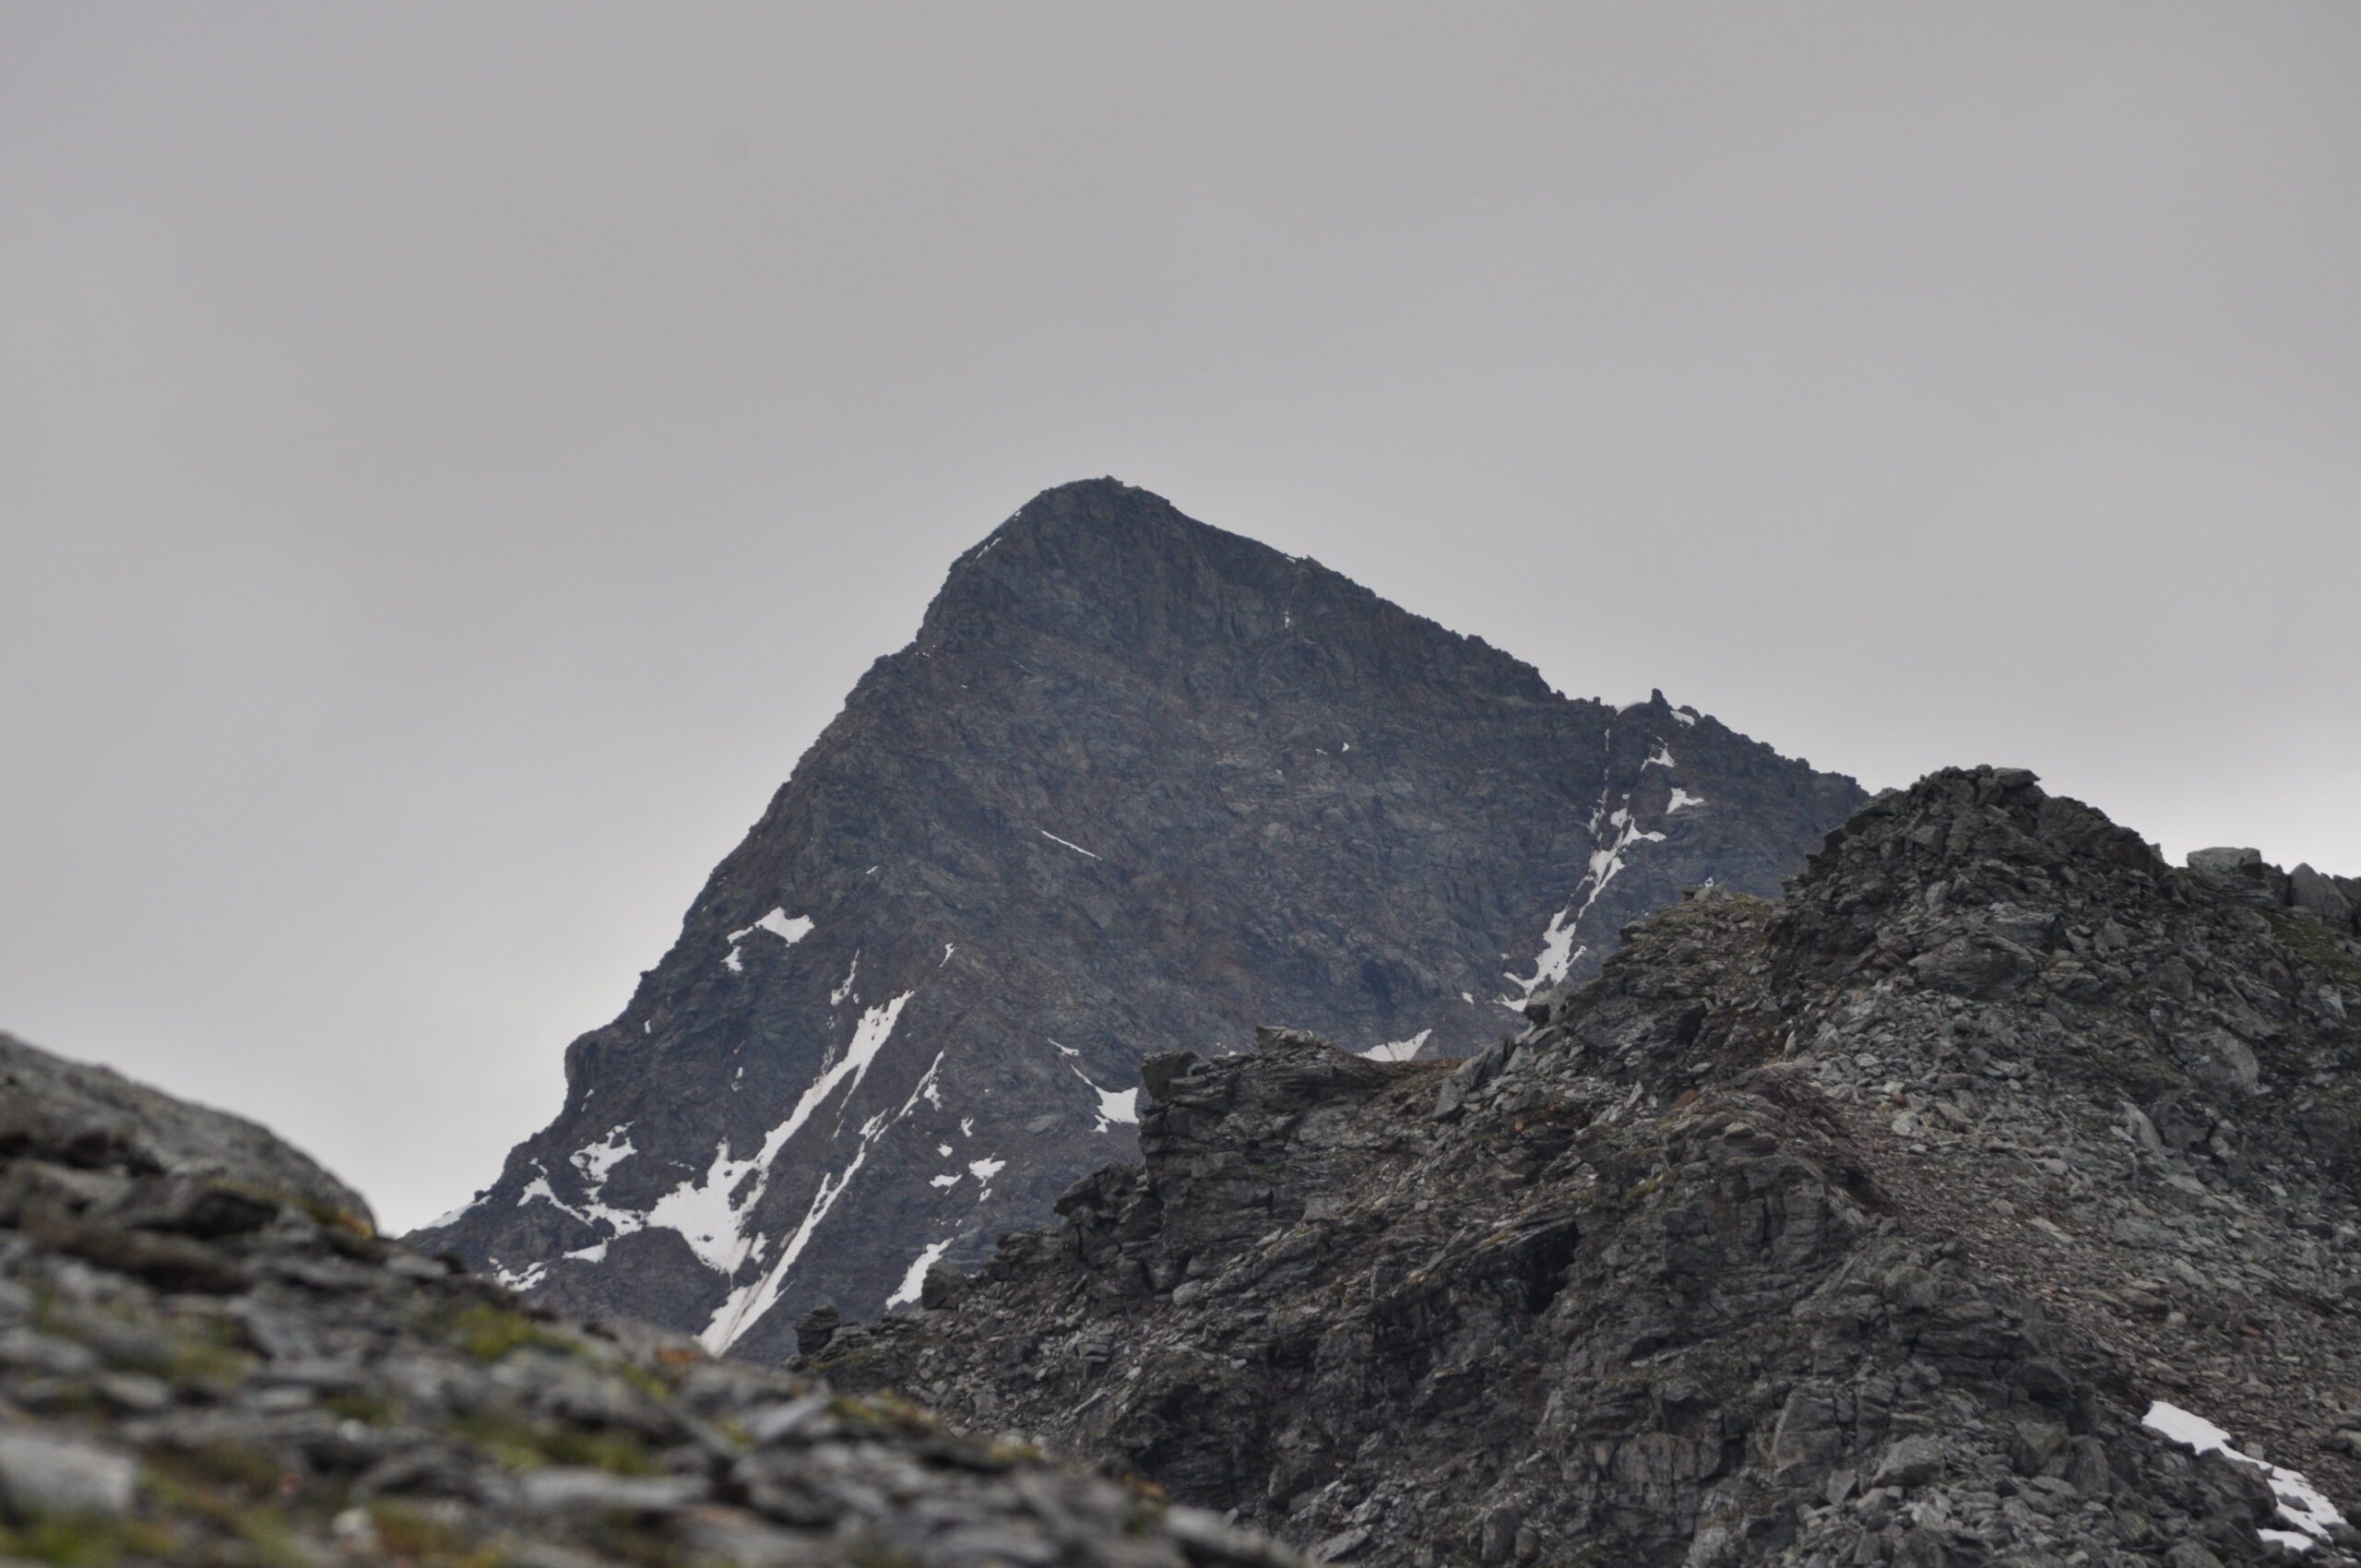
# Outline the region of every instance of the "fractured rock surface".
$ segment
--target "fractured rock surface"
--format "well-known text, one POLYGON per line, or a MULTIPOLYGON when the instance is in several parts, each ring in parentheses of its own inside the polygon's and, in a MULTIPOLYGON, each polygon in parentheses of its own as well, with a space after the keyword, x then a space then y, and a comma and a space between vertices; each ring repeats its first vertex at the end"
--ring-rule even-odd
POLYGON ((504 1288, 375 1238, 342 1184, 259 1128, 0 1038, 0 1560, 78 1564, 257 1565, 379 1562, 538 1568, 690 1568, 696 1565, 1106 1568, 1286 1568, 1297 1559, 1267 1540, 1116 1480, 1059 1469, 1027 1451, 954 1437, 905 1400, 843 1397, 741 1362, 714 1361, 690 1339, 625 1324, 589 1330, 529 1308, 504 1288))
POLYGON ((1014 1235, 976 1279, 939 1273, 918 1311, 814 1335, 802 1365, 848 1386, 902 1386, 974 1428, 1020 1431, 1133 1466, 1188 1503, 1231 1511, 1332 1559, 1383 1563, 2165 1564, 2354 1561, 2337 1506, 2361 1501, 2361 941, 2328 911, 2162 861, 2134 835, 2016 770, 1945 771, 1865 806, 1777 902, 1711 889, 1635 925, 1593 980, 1533 1010, 1532 1026, 1462 1063, 1372 1063, 1297 1030, 1265 1030, 1252 1055, 1150 1057, 1140 1163, 1107 1166, 1061 1197, 1062 1226, 1014 1235))
POLYGON ((793 1319, 825 1301, 859 1318, 915 1298, 931 1264, 980 1265, 999 1230, 1048 1219, 1056 1194, 1096 1166, 1136 1154, 1134 1089, 1143 1056, 1180 1042, 1208 1055, 1245 1049, 1258 1022, 1285 1017, 1358 1051, 1403 1058, 1477 1051, 1531 998, 1593 971, 1620 925, 1703 882, 1768 894, 1863 797, 1851 780, 1815 771, 1659 696, 1619 711, 1554 694, 1529 665, 1401 610, 1323 567, 1191 520, 1148 493, 1102 480, 1045 493, 956 561, 913 644, 875 665, 688 914, 681 936, 616 1020, 569 1049, 566 1104, 471 1206, 419 1236, 559 1308, 664 1323, 756 1360, 790 1353, 793 1319))

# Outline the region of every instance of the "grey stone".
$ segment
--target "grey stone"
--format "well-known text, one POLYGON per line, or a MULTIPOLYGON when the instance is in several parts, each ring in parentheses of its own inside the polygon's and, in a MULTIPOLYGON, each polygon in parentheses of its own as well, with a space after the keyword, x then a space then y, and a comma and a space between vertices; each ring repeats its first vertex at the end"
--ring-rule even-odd
POLYGON ((1930 1437, 1912 1436, 1898 1441, 1887 1447, 1871 1477, 1872 1487, 1914 1488, 1933 1480, 1942 1472, 1944 1461, 1941 1443, 1930 1437))
POLYGON ((12 1508, 23 1513, 120 1516, 131 1510, 138 1467, 130 1457, 58 1434, 0 1430, 0 1490, 12 1508))
POLYGON ((2182 1061, 2193 1075, 2215 1087, 2251 1096, 2260 1089, 2260 1065, 2249 1046, 2227 1029, 2217 1028, 2176 1041, 2182 1061))
POLYGON ((831 1400, 827 1395, 813 1394, 782 1403, 759 1408, 745 1416, 742 1424, 756 1444, 767 1444, 788 1440, 813 1427, 824 1420, 831 1400))
POLYGON ((526 1471, 516 1481, 521 1504, 531 1510, 639 1514, 669 1512, 706 1496, 708 1484, 700 1477, 618 1475, 605 1470, 575 1467, 552 1467, 526 1471))
POLYGON ((2218 848, 2191 851, 2186 859, 2189 873, 2207 887, 2246 904, 2267 909, 2285 908, 2289 900, 2289 878, 2284 873, 2264 861, 2258 849, 2218 848))
POLYGON ((920 1305, 927 1310, 942 1310, 951 1308, 966 1294, 969 1284, 968 1277, 955 1265, 946 1261, 939 1259, 929 1266, 922 1277, 920 1293, 920 1305))
POLYGON ((798 1355, 809 1356, 819 1354, 826 1348, 836 1335, 842 1321, 842 1313, 833 1303, 822 1303, 799 1315, 794 1325, 798 1355))
POLYGON ((1370 1542, 1371 1533, 1365 1528, 1356 1527, 1331 1536, 1315 1545, 1309 1555, 1314 1562, 1347 1562, 1370 1542))
POLYGON ((2351 927, 2355 916, 2355 908, 2336 881, 2317 872, 2309 864, 2298 864, 2289 874, 2290 897, 2293 907, 2333 926, 2351 927))
POLYGON ((1520 1509, 1505 1505, 1489 1510, 1483 1517, 1479 1530, 1478 1556, 1483 1564, 1495 1565, 1513 1561, 1517 1534, 1524 1524, 1520 1509))

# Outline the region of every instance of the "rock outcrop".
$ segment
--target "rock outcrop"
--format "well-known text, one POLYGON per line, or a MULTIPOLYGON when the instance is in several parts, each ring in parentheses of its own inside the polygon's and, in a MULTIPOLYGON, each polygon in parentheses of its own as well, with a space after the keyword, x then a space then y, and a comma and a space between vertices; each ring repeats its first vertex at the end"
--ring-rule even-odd
POLYGON ((1096 1166, 1136 1153, 1133 1092, 1142 1056, 1178 1041, 1210 1056, 1244 1048, 1257 1021, 1284 1016, 1360 1051, 1395 1057, 1479 1050, 1527 1003, 1592 971, 1619 925, 1702 882, 1768 894, 1864 796, 1849 779, 1813 771, 1659 695, 1619 711, 1556 695, 1529 666, 1390 605, 1330 570, 1191 520, 1146 493, 1104 480, 1047 492, 957 560, 911 646, 874 665, 741 847, 722 863, 623 1015, 569 1049, 566 1103, 469 1207, 419 1235, 558 1308, 662 1322, 756 1360, 789 1354, 794 1318, 825 1301, 858 1318, 915 1297, 931 1263, 979 1265, 1000 1229, 1046 1220, 1057 1194, 1096 1166))
POLYGON ((370 1562, 556 1568, 911 1564, 944 1568, 1017 1563, 1071 1568, 1287 1568, 1292 1554, 1138 1486, 1057 1468, 1027 1450, 953 1436, 907 1401, 843 1397, 742 1363, 710 1360, 692 1340, 624 1324, 590 1329, 528 1308, 504 1288, 375 1238, 347 1189, 264 1131, 0 1037, 0 1559, 67 1564, 288 1565, 370 1562))
POLYGON ((1252 1055, 1168 1052, 1146 1061, 1142 1163, 1107 1166, 1061 1197, 1062 1226, 1011 1236, 977 1278, 939 1271, 917 1311, 815 1334, 801 1365, 846 1386, 906 1387, 971 1427, 1023 1433, 1133 1467, 1184 1500, 1279 1532, 1325 1559, 1383 1564, 2166 1564, 2354 1561, 2337 1504, 2361 1497, 2361 942, 2318 909, 2166 866, 2137 836, 2013 769, 1942 772, 1864 806, 1776 902, 1711 889, 1636 924, 1594 980, 1530 1009, 1531 1026, 1462 1063, 1373 1063, 1294 1030, 1265 1030, 1252 1055))

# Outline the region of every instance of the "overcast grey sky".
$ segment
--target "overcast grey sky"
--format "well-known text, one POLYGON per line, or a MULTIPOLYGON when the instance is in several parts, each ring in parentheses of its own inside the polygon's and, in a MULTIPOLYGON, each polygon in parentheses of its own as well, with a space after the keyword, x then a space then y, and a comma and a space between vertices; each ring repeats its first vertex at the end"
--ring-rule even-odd
POLYGON ((1110 472, 1516 652, 1572 695, 1668 695, 1877 788, 1949 763, 2023 764, 2179 852, 2221 841, 2361 873, 2355 650, 2361 445, 2361 7, 2349 4, 1374 6, 115 5, 0 6, 0 1027, 268 1121, 341 1169, 404 1228, 470 1193, 559 1102, 563 1044, 609 1016, 865 665, 907 640, 951 558, 1039 487, 1110 472))

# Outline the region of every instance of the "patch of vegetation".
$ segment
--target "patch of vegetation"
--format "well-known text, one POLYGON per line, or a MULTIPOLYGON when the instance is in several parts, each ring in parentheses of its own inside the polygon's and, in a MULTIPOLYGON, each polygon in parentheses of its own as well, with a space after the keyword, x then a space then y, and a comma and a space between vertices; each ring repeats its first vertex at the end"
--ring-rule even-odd
POLYGON ((453 1555, 466 1543, 455 1528, 428 1511, 412 1503, 391 1499, 372 1503, 367 1512, 378 1543, 390 1557, 430 1561, 453 1555))
MULTIPOLYGON (((301 1538, 272 1497, 280 1491, 286 1475, 274 1459, 231 1444, 217 1444, 157 1460, 153 1455, 141 1483, 148 1501, 160 1515, 180 1524, 206 1526, 195 1534, 225 1536, 241 1543, 232 1560, 260 1564, 264 1568, 315 1568, 318 1554, 301 1538)), ((161 1550, 150 1554, 170 1561, 214 1561, 219 1554, 200 1551, 193 1538, 169 1538, 161 1550)))
POLYGON ((479 1301, 454 1313, 439 1313, 421 1327, 453 1343, 478 1360, 493 1362, 522 1348, 537 1348, 572 1356, 580 1348, 575 1342, 528 1313, 479 1301))
POLYGON ((202 1485, 228 1485, 256 1495, 267 1495, 277 1491, 286 1472, 278 1459, 267 1453, 231 1442, 214 1442, 178 1451, 171 1456, 168 1473, 184 1481, 202 1485))
POLYGON ((1147 1538, 1160 1529, 1170 1506, 1169 1498, 1159 1486, 1126 1472, 1117 1479, 1134 1495, 1133 1506, 1125 1526, 1126 1533, 1134 1538, 1147 1538))
POLYGON ((125 1557, 169 1559, 174 1546, 170 1534, 152 1523, 74 1515, 36 1515, 10 1527, 0 1527, 0 1552, 11 1557, 68 1568, 105 1568, 125 1557))
POLYGON ((357 1420, 372 1426, 387 1424, 394 1417, 397 1408, 393 1400, 385 1396, 354 1392, 332 1394, 322 1401, 325 1408, 341 1418, 357 1420))
POLYGON ((2311 919, 2284 911, 2265 911, 2279 943, 2343 984, 2361 987, 2361 956, 2352 951, 2351 939, 2311 919))
POLYGON ((857 1396, 839 1396, 831 1402, 828 1413, 848 1425, 891 1428, 913 1434, 929 1434, 936 1431, 940 1424, 931 1413, 906 1396, 889 1391, 857 1396))
POLYGON ((904 1550, 887 1549, 870 1542, 855 1544, 848 1553, 849 1560, 859 1568, 916 1568, 916 1560, 904 1550))
POLYGON ((452 1428, 481 1448, 508 1470, 521 1470, 550 1464, 586 1467, 624 1475, 649 1475, 657 1470, 640 1440, 631 1433, 609 1430, 589 1430, 554 1425, 539 1425, 500 1411, 482 1411, 456 1420, 452 1428))
POLYGON ((272 1193, 267 1195, 295 1206, 326 1229, 339 1232, 362 1241, 374 1239, 375 1232, 373 1225, 366 1218, 315 1197, 290 1193, 272 1193))

